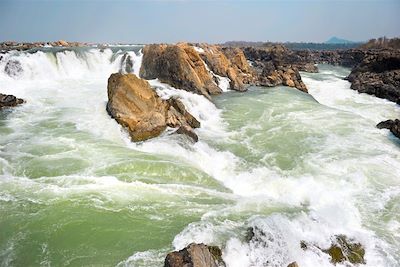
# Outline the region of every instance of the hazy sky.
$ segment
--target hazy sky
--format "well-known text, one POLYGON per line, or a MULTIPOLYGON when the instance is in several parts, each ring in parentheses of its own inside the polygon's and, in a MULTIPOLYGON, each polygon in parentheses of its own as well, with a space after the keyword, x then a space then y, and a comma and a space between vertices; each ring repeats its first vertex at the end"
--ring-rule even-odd
POLYGON ((72 41, 137 43, 186 41, 201 42, 222 42, 232 40, 261 41, 309 41, 322 42, 333 36, 359 41, 386 35, 388 37, 400 36, 400 0, 360 0, 356 1, 336 0, 283 1, 253 0, 248 1, 242 0, 147 0, 124 1, 88 0, 84 1, 70 0, 37 1, 29 0, 0 0, 0 41, 11 40, 23 41, 64 40, 72 41))

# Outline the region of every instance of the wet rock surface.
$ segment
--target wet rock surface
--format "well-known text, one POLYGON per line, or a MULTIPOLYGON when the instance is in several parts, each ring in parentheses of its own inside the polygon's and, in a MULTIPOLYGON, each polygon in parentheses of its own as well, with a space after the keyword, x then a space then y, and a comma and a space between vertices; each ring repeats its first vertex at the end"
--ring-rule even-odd
POLYGON ((16 97, 12 95, 1 94, 0 92, 0 109, 3 108, 10 107, 14 107, 20 104, 24 103, 24 100, 16 97))
POLYGON ((180 100, 173 98, 166 100, 161 99, 151 87, 147 81, 139 78, 133 74, 124 74, 116 73, 111 75, 108 81, 108 96, 107 111, 116 121, 127 129, 133 141, 142 141, 159 136, 167 127, 178 128, 179 133, 185 134, 195 141, 199 139, 192 129, 200 127, 200 122, 190 114, 180 100))
POLYGON ((222 259, 222 252, 218 247, 214 246, 208 246, 204 244, 198 244, 192 243, 183 249, 179 251, 172 252, 167 255, 164 263, 164 267, 221 267, 226 266, 222 259))
POLYGON ((324 253, 329 255, 333 264, 343 263, 348 262, 354 264, 365 264, 365 260, 364 258, 365 254, 365 250, 363 246, 359 243, 349 238, 344 235, 337 235, 332 238, 332 243, 330 247, 326 248, 321 248, 315 245, 306 243, 305 241, 302 241, 300 245, 303 250, 310 249, 312 247, 316 248, 324 253))
POLYGON ((400 138, 400 120, 396 119, 394 120, 389 120, 383 121, 377 124, 377 128, 382 129, 389 129, 393 135, 397 137, 398 138, 400 138))

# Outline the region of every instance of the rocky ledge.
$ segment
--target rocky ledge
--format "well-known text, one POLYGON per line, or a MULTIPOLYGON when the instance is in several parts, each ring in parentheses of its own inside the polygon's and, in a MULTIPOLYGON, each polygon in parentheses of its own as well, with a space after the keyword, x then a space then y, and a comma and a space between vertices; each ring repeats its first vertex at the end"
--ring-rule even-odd
POLYGON ((360 64, 355 67, 347 78, 352 83, 351 88, 361 93, 365 93, 377 96, 377 97, 386 99, 400 104, 400 50, 372 50, 366 52, 365 56, 360 64))
POLYGON ((260 59, 256 63, 253 67, 249 65, 248 59, 252 60, 240 48, 222 47, 217 45, 180 43, 174 45, 160 44, 146 45, 143 50, 143 59, 140 71, 140 77, 147 79, 158 79, 162 82, 166 83, 174 87, 203 95, 209 99, 214 95, 220 94, 225 88, 226 80, 229 84, 228 88, 239 91, 245 91, 249 85, 270 86, 284 85, 296 88, 307 93, 306 87, 302 81, 297 68, 280 64, 275 58, 266 62, 260 59))
POLYGON ((400 120, 396 119, 394 120, 389 120, 383 121, 377 124, 377 128, 382 129, 389 129, 392 134, 398 138, 400 138, 400 120))
POLYGON ((0 109, 7 107, 13 107, 18 105, 24 103, 24 100, 16 97, 12 95, 1 94, 0 92, 0 109))
POLYGON ((248 47, 242 48, 247 59, 250 60, 257 73, 257 77, 255 80, 256 85, 272 87, 271 86, 283 85, 296 88, 307 93, 307 89, 301 78, 299 71, 317 72, 318 70, 315 65, 307 60, 307 58, 300 57, 293 52, 282 45, 274 45, 267 47, 248 47))
POLYGON ((200 122, 188 112, 186 110, 184 105, 179 99, 173 98, 166 100, 161 99, 151 87, 147 81, 139 78, 133 74, 123 74, 115 73, 110 76, 108 80, 108 96, 107 111, 116 121, 127 129, 133 141, 143 141, 160 135, 168 127, 177 128, 176 134, 185 134, 195 141, 199 140, 193 129, 200 127, 200 122))

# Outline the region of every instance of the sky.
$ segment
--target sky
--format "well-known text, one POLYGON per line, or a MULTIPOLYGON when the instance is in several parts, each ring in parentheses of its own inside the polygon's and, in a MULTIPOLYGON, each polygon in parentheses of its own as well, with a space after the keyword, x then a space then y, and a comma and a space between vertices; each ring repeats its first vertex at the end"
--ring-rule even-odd
POLYGON ((181 41, 219 43, 227 41, 262 41, 323 42, 334 36, 355 41, 363 41, 381 36, 400 37, 400 0, 280 0, 131 0, 80 0, 0 0, 0 41, 13 40, 22 42, 66 40, 73 41, 104 43, 144 43, 177 42, 181 41))

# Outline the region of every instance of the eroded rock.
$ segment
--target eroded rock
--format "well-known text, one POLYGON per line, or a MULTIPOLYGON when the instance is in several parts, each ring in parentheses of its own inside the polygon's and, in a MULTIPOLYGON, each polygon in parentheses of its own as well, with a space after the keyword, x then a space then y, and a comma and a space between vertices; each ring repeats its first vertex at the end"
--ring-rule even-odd
POLYGON ((186 131, 179 132, 187 135, 197 142, 198 138, 192 129, 200 127, 200 123, 186 110, 182 102, 174 98, 168 100, 164 100, 159 97, 146 80, 138 78, 135 74, 124 74, 116 73, 111 75, 108 81, 108 95, 107 112, 120 124, 127 129, 133 141, 143 141, 160 135, 168 126, 179 129, 183 127, 186 131))
POLYGON ((182 250, 169 253, 166 258, 164 263, 164 267, 219 267, 226 266, 222 259, 222 252, 218 247, 214 246, 208 246, 204 244, 198 244, 192 243, 182 250))
POLYGON ((206 96, 208 99, 212 95, 220 94, 222 91, 214 81, 212 76, 206 68, 203 61, 193 47, 187 44, 170 45, 160 44, 146 45, 143 49, 143 59, 140 71, 140 77, 147 79, 154 79, 158 78, 160 81, 168 84, 174 87, 192 92, 206 96))

